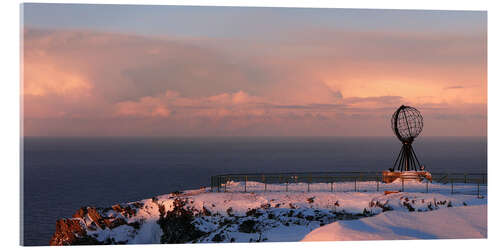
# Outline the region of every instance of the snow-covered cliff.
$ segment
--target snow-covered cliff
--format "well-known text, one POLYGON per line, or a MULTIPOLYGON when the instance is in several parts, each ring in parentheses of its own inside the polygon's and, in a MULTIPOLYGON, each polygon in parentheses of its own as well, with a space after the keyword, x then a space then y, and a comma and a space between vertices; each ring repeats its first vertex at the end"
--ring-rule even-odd
POLYGON ((335 222, 370 217, 387 211, 414 212, 423 212, 452 207, 486 205, 486 198, 473 195, 451 195, 436 193, 401 192, 388 194, 381 192, 261 192, 244 193, 240 192, 213 193, 208 190, 200 189, 164 195, 126 204, 117 204, 106 208, 84 207, 76 211, 72 218, 65 218, 57 221, 56 230, 50 242, 51 245, 110 244, 184 243, 215 242, 227 242, 300 241, 310 232, 322 226, 335 222))

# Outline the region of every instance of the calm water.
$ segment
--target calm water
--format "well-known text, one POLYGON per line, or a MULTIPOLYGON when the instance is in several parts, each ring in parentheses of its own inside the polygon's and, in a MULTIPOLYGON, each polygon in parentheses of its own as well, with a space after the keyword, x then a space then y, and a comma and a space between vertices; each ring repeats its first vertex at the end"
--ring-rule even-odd
MULTIPOLYGON (((400 149, 400 143, 393 137, 352 138, 342 137, 305 137, 287 138, 259 137, 230 138, 24 138, 24 235, 25 245, 47 245, 55 229, 55 223, 58 218, 69 217, 82 205, 107 206, 120 202, 134 201, 178 190, 210 186, 209 177, 216 174, 246 172, 341 171, 380 171, 391 167, 400 149)), ((419 158, 431 172, 487 172, 486 137, 423 137, 416 140, 414 148, 419 158)))

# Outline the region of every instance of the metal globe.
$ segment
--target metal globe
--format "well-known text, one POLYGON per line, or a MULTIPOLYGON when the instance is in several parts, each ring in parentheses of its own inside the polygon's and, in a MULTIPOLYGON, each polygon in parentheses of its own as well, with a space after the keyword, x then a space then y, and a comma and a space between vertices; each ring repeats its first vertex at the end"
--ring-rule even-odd
POLYGON ((419 111, 412 107, 403 105, 397 109, 393 115, 391 121, 391 126, 393 131, 400 141, 404 143, 412 143, 415 138, 420 134, 423 129, 423 118, 419 111))

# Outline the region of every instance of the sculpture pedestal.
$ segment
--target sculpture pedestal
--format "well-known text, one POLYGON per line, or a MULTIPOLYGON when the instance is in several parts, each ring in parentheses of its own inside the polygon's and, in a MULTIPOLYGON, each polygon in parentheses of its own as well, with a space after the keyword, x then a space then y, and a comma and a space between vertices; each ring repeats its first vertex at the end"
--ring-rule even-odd
POLYGON ((432 182, 432 177, 430 172, 424 171, 393 171, 395 172, 387 171, 383 171, 382 174, 382 182, 387 183, 391 183, 398 179, 413 180, 422 181, 426 179, 431 182, 432 182))

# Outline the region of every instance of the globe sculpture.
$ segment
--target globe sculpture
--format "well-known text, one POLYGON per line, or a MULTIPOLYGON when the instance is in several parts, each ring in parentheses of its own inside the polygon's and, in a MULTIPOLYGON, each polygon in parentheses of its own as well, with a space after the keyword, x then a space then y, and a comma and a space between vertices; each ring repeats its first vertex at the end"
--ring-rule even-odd
POLYGON ((425 167, 420 162, 412 146, 413 142, 423 130, 423 117, 417 109, 409 106, 402 105, 392 114, 391 125, 392 129, 397 138, 403 143, 400 151, 392 168, 383 172, 383 178, 384 182, 392 182, 397 179, 416 179, 421 181, 424 178, 431 180, 431 176, 429 172, 425 171, 425 167))
POLYGON ((423 129, 423 118, 418 110, 412 107, 403 105, 397 109, 393 115, 391 121, 392 130, 401 142, 411 144, 416 137, 420 134, 423 129))

